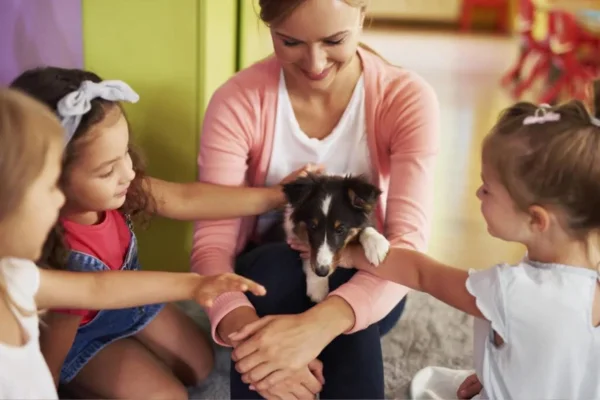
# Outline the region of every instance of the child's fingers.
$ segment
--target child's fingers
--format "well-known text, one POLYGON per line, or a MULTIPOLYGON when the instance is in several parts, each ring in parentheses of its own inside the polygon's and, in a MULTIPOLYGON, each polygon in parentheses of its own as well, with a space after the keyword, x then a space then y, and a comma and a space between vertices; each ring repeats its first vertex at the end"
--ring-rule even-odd
POLYGON ((468 377, 463 382, 459 387, 457 391, 457 397, 460 399, 470 399, 477 394, 481 392, 482 386, 476 374, 473 374, 468 377))
POLYGON ((207 280, 202 282, 197 297, 197 302, 206 307, 211 307, 215 298, 226 292, 241 292, 249 291, 258 296, 262 296, 266 294, 266 289, 261 285, 251 280, 232 273, 228 273, 212 277, 207 280))
POLYGON ((266 294, 266 288, 252 280, 236 275, 236 276, 229 278, 233 281, 233 284, 238 286, 240 291, 249 291, 258 296, 262 296, 266 294))

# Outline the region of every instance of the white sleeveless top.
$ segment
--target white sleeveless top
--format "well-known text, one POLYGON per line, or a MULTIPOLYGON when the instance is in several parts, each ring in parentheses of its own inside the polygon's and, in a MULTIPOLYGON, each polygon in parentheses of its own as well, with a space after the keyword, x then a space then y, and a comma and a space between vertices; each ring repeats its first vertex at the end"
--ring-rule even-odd
MULTIPOLYGON (((266 176, 266 186, 271 186, 277 184, 289 174, 308 163, 321 164, 325 166, 325 172, 333 175, 362 174, 371 179, 371 164, 366 134, 364 76, 360 77, 355 87, 350 100, 342 116, 330 134, 322 140, 310 138, 303 132, 298 123, 290 100, 282 69, 280 75, 273 146, 269 165, 266 176)), ((267 229, 277 216, 276 211, 259 216, 257 232, 262 233, 267 229)))
POLYGON ((477 398, 504 399, 600 399, 600 328, 592 326, 592 308, 598 273, 592 270, 564 265, 540 263, 525 259, 517 266, 499 265, 483 271, 471 272, 467 282, 467 289, 477 300, 477 305, 487 320, 475 318, 474 355, 475 369, 484 389, 477 398), (493 339, 494 330, 504 339, 504 344, 496 348, 493 339))
POLYGON ((40 277, 38 268, 32 261, 10 258, 0 259, 0 272, 6 284, 8 292, 14 302, 24 309, 36 312, 30 316, 22 316, 18 311, 13 309, 28 339, 25 345, 17 347, 0 342, 0 399, 58 399, 57 393, 51 373, 40 350, 39 341, 39 322, 35 300, 35 295, 39 287, 40 277))

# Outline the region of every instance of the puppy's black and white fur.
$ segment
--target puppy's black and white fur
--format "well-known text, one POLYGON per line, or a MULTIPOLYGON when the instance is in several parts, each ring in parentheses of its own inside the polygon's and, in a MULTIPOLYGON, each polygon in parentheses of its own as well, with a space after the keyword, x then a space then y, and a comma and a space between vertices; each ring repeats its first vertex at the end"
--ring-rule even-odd
POLYGON ((389 250, 389 241, 375 229, 372 222, 374 209, 381 191, 361 176, 346 176, 310 175, 284 185, 284 190, 288 203, 283 219, 283 231, 288 239, 295 237, 309 244, 311 251, 311 258, 305 261, 303 266, 307 281, 307 295, 315 302, 319 302, 325 298, 329 292, 328 278, 334 271, 339 263, 341 252, 349 243, 357 242, 361 244, 369 261, 376 266, 385 258, 389 250))

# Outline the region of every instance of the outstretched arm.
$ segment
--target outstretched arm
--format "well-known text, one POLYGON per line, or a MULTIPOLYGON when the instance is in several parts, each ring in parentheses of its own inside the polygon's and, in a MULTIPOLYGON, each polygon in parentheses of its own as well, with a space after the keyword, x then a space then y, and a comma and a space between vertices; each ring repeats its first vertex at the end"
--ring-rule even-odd
POLYGON ((280 186, 265 188, 237 187, 197 182, 182 183, 170 182, 150 177, 147 181, 149 189, 156 202, 156 213, 164 217, 179 220, 204 220, 211 219, 216 220, 258 215, 283 205, 285 198, 280 186))
POLYGON ((143 305, 192 299, 204 306, 211 307, 214 298, 226 292, 244 292, 248 290, 257 295, 265 295, 265 288, 253 281, 231 273, 209 276, 202 276, 195 273, 177 273, 150 271, 123 271, 77 272, 40 269, 40 285, 35 300, 39 309, 50 308, 113 309, 125 308, 143 305))
POLYGON ((408 287, 412 289, 428 293, 443 302, 464 312, 477 317, 484 318, 477 306, 475 297, 471 295, 467 289, 466 282, 468 278, 468 272, 443 264, 420 252, 402 248, 391 248, 385 260, 378 267, 374 267, 366 258, 361 246, 350 246, 348 250, 351 262, 355 267, 385 279, 408 287))

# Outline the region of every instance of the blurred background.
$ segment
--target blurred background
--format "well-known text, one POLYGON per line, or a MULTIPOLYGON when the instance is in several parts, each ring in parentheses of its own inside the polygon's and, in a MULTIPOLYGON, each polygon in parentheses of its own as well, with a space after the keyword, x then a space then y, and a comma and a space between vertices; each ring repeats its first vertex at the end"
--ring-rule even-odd
MULTIPOLYGON (((371 0, 363 41, 394 64, 420 73, 437 91, 442 112, 441 151, 437 168, 435 214, 430 254, 465 268, 482 268, 500 260, 513 261, 522 255, 524 249, 489 238, 474 193, 479 184, 479 149, 481 141, 503 108, 518 99, 550 103, 573 97, 585 98, 585 85, 597 72, 599 52, 598 1, 516 0, 371 0)), ((272 49, 269 31, 257 18, 257 0, 0 0, 0 83, 6 85, 24 69, 42 65, 88 68, 106 79, 124 79, 141 95, 140 103, 126 106, 131 121, 134 139, 145 151, 151 175, 174 181, 196 180, 196 159, 204 110, 214 90, 237 71, 270 54, 272 49)), ((142 262, 148 269, 189 270, 192 224, 156 219, 147 231, 139 232, 142 262)))

